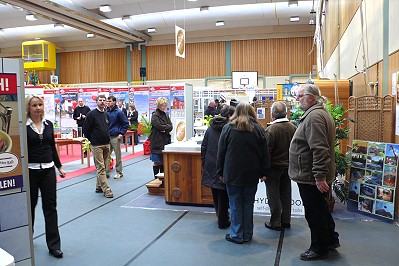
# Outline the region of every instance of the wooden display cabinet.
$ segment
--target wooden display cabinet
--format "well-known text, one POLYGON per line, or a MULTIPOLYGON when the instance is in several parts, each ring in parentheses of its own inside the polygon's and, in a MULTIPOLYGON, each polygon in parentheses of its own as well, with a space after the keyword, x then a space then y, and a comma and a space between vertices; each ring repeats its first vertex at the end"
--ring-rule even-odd
POLYGON ((195 205, 202 205, 213 206, 213 202, 211 189, 202 185, 201 183, 202 177, 202 166, 201 155, 199 151, 188 152, 180 151, 163 151, 165 179, 164 178, 165 194, 165 202, 168 204, 195 205))

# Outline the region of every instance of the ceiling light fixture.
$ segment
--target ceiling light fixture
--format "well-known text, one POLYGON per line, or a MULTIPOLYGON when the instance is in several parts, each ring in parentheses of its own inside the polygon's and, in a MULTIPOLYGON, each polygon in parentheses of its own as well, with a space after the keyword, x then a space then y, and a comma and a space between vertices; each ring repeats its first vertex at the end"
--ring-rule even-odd
POLYGON ((64 24, 60 23, 56 23, 55 25, 54 23, 54 27, 64 27, 64 24))
POLYGON ((187 0, 190 2, 196 2, 198 0, 187 0))
POLYGON ((102 12, 111 12, 112 10, 110 5, 103 5, 99 7, 99 10, 102 12))
POLYGON ((289 0, 288 3, 288 5, 289 7, 294 6, 298 6, 298 1, 296 0, 289 0))
POLYGON ((290 22, 299 22, 299 16, 291 16, 290 18, 290 22))
POLYGON ((315 25, 315 21, 312 19, 309 20, 309 25, 315 25))
POLYGON ((208 13, 209 11, 209 6, 203 6, 201 7, 200 8, 200 12, 204 13, 208 13))
POLYGON ((122 15, 122 20, 125 21, 132 19, 131 18, 131 16, 129 15, 124 15, 123 17, 122 15))
POLYGON ((149 33, 156 33, 156 28, 148 28, 147 31, 149 33))
POLYGON ((37 19, 37 17, 35 15, 31 14, 27 14, 26 16, 26 20, 31 21, 36 21, 37 19))
POLYGON ((222 26, 224 26, 224 21, 217 21, 216 24, 217 27, 222 26))
POLYGON ((87 38, 93 38, 96 36, 92 33, 87 33, 86 37, 87 35, 87 38))

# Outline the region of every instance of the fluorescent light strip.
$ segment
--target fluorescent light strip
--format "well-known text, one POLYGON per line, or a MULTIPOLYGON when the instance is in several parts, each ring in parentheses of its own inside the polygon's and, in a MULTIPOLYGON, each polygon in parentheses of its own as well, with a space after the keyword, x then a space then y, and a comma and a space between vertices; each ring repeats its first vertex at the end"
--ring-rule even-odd
POLYGON ((217 27, 222 26, 224 26, 224 21, 217 21, 216 24, 217 27))
POLYGON ((111 12, 112 11, 111 6, 107 5, 103 5, 99 7, 99 10, 102 12, 111 12))
POLYGON ((299 16, 293 16, 291 17, 290 18, 290 22, 299 22, 299 16))
POLYGON ((31 21, 36 21, 37 19, 37 17, 35 15, 31 14, 27 14, 26 16, 26 20, 31 21))
POLYGON ((154 28, 148 28, 147 31, 149 33, 156 33, 156 29, 154 28))

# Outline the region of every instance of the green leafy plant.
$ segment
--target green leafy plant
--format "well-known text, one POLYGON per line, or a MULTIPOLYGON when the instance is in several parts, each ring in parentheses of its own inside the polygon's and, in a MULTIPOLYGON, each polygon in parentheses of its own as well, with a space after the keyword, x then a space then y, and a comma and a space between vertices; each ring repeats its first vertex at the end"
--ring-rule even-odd
POLYGON ((91 144, 89 140, 87 139, 86 138, 83 142, 82 149, 84 152, 91 152, 91 147, 90 143, 91 144))
MULTIPOLYGON (((334 121, 336 129, 336 135, 334 151, 335 153, 335 160, 336 170, 335 175, 336 177, 332 184, 332 188, 335 194, 340 201, 346 203, 348 199, 347 194, 347 188, 344 177, 350 164, 350 157, 341 150, 341 141, 349 138, 350 129, 348 123, 355 121, 345 116, 347 112, 342 104, 333 105, 330 101, 327 101, 325 107, 332 117, 334 121)), ((304 112, 299 109, 291 112, 291 119, 294 123, 298 125, 300 119, 304 112)), ((333 200, 332 193, 330 189, 328 196, 331 201, 333 200)))
POLYGON ((206 115, 203 117, 205 118, 199 121, 204 124, 208 127, 210 126, 210 122, 213 118, 213 116, 211 115, 206 115))
POLYGON ((146 119, 146 118, 142 116, 138 125, 131 125, 129 126, 129 130, 137 130, 137 132, 139 135, 143 135, 149 137, 149 134, 150 136, 152 126, 150 121, 146 119))

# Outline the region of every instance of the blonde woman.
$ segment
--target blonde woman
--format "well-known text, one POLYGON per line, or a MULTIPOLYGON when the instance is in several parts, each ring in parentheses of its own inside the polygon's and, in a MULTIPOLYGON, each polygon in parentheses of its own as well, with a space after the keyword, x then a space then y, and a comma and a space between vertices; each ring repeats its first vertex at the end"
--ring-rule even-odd
POLYGON ((217 165, 217 173, 219 177, 225 183, 229 199, 230 213, 230 234, 226 234, 225 240, 238 244, 251 241, 253 233, 253 212, 255 195, 259 179, 266 177, 266 172, 270 165, 267 141, 264 128, 257 121, 254 109, 249 103, 241 102, 237 106, 235 111, 231 118, 229 123, 224 126, 221 133, 218 146, 217 165))
POLYGON ((164 146, 171 143, 171 137, 170 132, 172 131, 173 127, 172 123, 169 117, 165 111, 168 105, 168 101, 165 97, 161 97, 156 100, 156 110, 152 113, 151 122, 152 127, 150 137, 150 158, 153 162, 153 170, 154 176, 159 173, 164 173, 163 162, 163 156, 162 151, 164 148, 164 146))
POLYGON ((65 177, 67 173, 63 170, 55 145, 53 125, 51 121, 44 119, 44 104, 43 99, 37 96, 28 96, 26 99, 27 134, 29 178, 32 224, 34 224, 35 212, 35 208, 37 204, 39 191, 41 192, 42 203, 45 222, 46 241, 50 254, 57 258, 62 258, 63 255, 58 227, 58 219, 56 205, 56 174, 55 167, 57 167, 61 177, 65 177))

